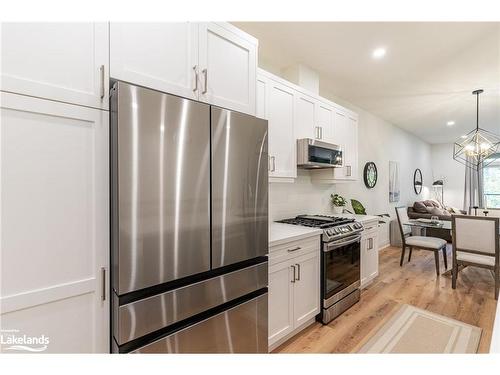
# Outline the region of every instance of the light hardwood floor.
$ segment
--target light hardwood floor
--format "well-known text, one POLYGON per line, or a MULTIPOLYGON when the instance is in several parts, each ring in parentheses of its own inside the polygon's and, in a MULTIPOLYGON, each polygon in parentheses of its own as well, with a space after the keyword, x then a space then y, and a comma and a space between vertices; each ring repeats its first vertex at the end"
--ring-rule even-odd
MULTIPOLYGON (((342 315, 327 325, 315 323, 274 350, 273 353, 355 353, 402 304, 409 304, 483 328, 478 353, 488 352, 490 343, 496 307, 494 296, 494 281, 490 271, 471 267, 462 270, 459 274, 456 291, 451 288, 451 277, 444 276, 436 277, 433 252, 414 249, 411 262, 407 262, 407 253, 403 268, 399 266, 401 248, 390 247, 380 251, 379 276, 361 292, 361 300, 342 315)), ((449 269, 451 266, 451 248, 448 247, 449 269)), ((440 272, 444 273, 444 264, 441 256, 440 272)))

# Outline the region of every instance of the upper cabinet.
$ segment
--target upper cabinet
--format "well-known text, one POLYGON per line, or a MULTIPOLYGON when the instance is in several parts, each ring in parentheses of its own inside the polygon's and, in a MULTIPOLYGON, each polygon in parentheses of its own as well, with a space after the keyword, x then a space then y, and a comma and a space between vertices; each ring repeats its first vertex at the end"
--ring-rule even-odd
POLYGON ((234 110, 250 114, 255 114, 257 54, 257 40, 229 24, 225 23, 112 23, 110 25, 110 54, 111 78, 117 79, 234 110))
POLYGON ((326 169, 315 170, 311 171, 311 177, 312 181, 317 182, 329 183, 355 181, 358 179, 358 119, 357 115, 343 108, 339 107, 334 109, 334 133, 333 142, 341 147, 342 150, 343 162, 341 167, 326 169))
POLYGON ((111 77, 124 81, 152 88, 184 97, 194 99, 198 98, 199 85, 195 78, 198 73, 198 24, 188 23, 164 23, 110 23, 110 61, 111 77))
POLYGON ((295 177, 297 172, 296 163, 296 152, 294 130, 294 123, 295 91, 288 86, 282 83, 280 79, 266 72, 259 70, 259 74, 257 82, 257 91, 259 95, 257 109, 257 116, 268 120, 268 143, 269 165, 269 176, 272 181, 283 181, 292 182, 295 177))
POLYGON ((258 69, 257 83, 256 116, 269 120, 269 151, 270 161, 269 165, 271 182, 293 182, 297 175, 296 156, 296 139, 309 138, 335 144, 341 147, 343 154, 343 163, 342 167, 314 170, 310 170, 311 178, 314 182, 332 183, 358 180, 358 118, 356 114, 340 106, 287 81, 261 69, 258 69))
POLYGON ((297 139, 310 138, 319 139, 320 131, 316 121, 317 113, 317 100, 311 96, 297 91, 296 97, 295 120, 296 125, 295 128, 295 135, 297 139))
POLYGON ((108 67, 109 53, 108 23, 79 22, 71 23, 1 23, 1 89, 4 91, 102 109, 108 109, 108 94, 109 71, 108 67))
POLYGON ((334 169, 334 178, 341 180, 357 180, 358 176, 358 121, 356 116, 347 112, 343 112, 337 109, 336 114, 336 120, 338 121, 339 135, 339 139, 343 152, 343 167, 334 169))
POLYGON ((323 141, 332 143, 336 143, 334 125, 334 114, 335 110, 332 106, 322 102, 318 101, 316 105, 316 126, 317 132, 316 139, 323 141))
POLYGON ((255 114, 256 77, 257 61, 257 40, 249 35, 226 23, 200 23, 199 28, 199 71, 201 83, 201 100, 208 103, 250 114, 255 114))

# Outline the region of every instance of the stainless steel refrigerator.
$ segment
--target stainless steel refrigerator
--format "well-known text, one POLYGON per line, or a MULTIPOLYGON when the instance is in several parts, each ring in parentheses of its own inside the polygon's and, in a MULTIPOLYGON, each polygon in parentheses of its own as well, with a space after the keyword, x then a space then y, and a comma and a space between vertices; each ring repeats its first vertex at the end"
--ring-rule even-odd
POLYGON ((167 353, 267 353, 268 217, 268 188, 267 121, 198 102, 121 82, 115 82, 111 91, 111 187, 112 309, 112 352, 167 353))

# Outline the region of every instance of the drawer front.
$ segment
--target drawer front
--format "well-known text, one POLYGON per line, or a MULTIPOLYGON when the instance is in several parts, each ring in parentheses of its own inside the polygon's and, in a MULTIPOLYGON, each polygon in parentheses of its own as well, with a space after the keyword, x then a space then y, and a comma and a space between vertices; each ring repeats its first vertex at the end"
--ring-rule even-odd
POLYGON ((266 293, 255 298, 177 332, 138 349, 132 353, 268 353, 268 343, 267 339, 268 331, 267 313, 268 307, 268 294, 266 293))
POLYGON ((312 237, 300 240, 294 241, 279 245, 271 247, 269 253, 269 264, 272 265, 300 256, 307 254, 311 252, 320 251, 320 236, 318 235, 312 237))
POLYGON ((266 262, 206 280, 128 304, 120 306, 118 314, 118 332, 114 332, 116 339, 120 345, 137 338, 165 327, 252 292, 267 286, 268 282, 268 264, 266 262))

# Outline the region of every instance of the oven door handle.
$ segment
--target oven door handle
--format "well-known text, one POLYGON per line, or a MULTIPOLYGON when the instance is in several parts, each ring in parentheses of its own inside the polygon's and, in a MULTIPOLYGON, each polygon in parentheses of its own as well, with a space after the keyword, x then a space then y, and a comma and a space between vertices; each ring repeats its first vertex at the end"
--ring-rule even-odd
POLYGON ((347 239, 344 239, 328 243, 325 247, 324 252, 328 252, 341 247, 360 241, 361 237, 361 235, 360 235, 353 237, 355 238, 350 237, 346 240, 347 239))

